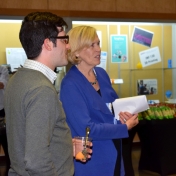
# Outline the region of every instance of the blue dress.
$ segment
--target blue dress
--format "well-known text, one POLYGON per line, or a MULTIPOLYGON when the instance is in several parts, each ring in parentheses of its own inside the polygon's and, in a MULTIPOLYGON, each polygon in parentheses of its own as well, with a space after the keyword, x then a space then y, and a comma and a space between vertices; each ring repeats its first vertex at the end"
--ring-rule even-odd
MULTIPOLYGON (((111 85, 110 79, 105 70, 99 67, 94 68, 96 73, 101 93, 101 97, 95 90, 82 73, 78 70, 76 66, 72 66, 62 81, 61 85, 60 98, 62 102, 64 110, 66 114, 66 119, 69 126, 71 130, 72 137, 79 136, 85 136, 85 131, 86 127, 90 127, 90 136, 93 141, 93 153, 91 159, 84 163, 74 160, 75 172, 75 176, 114 176, 114 171, 115 165, 118 154, 113 142, 112 139, 124 138, 128 137, 128 130, 126 125, 119 122, 115 126, 114 121, 114 117, 105 103, 110 103, 117 99, 118 97, 111 85)), ((124 176, 124 171, 123 158, 121 161, 121 176, 124 176)))

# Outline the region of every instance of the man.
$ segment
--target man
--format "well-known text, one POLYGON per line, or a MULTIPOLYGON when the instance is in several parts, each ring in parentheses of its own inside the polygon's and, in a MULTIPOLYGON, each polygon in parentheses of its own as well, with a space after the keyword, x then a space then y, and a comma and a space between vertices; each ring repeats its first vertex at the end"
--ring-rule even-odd
POLYGON ((53 85, 53 83, 56 78, 56 74, 53 70, 57 67, 65 66, 68 63, 67 58, 67 52, 69 48, 68 40, 69 38, 65 34, 64 28, 67 26, 64 20, 58 16, 48 12, 34 12, 26 16, 23 21, 20 31, 19 38, 28 58, 24 64, 24 68, 19 68, 9 81, 5 93, 5 105, 7 129, 8 146, 11 163, 11 168, 9 171, 9 176, 15 176, 19 175, 26 176, 32 175, 33 176, 70 176, 74 174, 73 161, 73 152, 71 135, 65 119, 65 115, 60 101, 58 99, 57 93, 53 85))

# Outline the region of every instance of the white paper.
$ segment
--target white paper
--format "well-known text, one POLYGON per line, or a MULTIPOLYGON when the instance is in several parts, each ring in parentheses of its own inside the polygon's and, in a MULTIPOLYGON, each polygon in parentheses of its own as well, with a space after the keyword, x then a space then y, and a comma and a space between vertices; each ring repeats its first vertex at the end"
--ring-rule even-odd
POLYGON ((162 61, 161 60, 159 49, 158 47, 155 47, 144 51, 139 52, 139 55, 142 66, 144 67, 155 64, 162 61))
POLYGON ((141 96, 137 96, 125 98, 116 99, 113 103, 113 105, 115 116, 116 119, 119 120, 119 113, 122 112, 128 112, 132 114, 135 114, 146 110, 149 109, 148 103, 145 95, 139 95, 141 96))
POLYGON ((13 72, 17 70, 17 68, 18 68, 24 65, 24 63, 27 58, 26 54, 23 48, 6 48, 6 55, 7 65, 8 63, 11 67, 11 71, 13 72))
POLYGON ((107 56, 107 52, 103 51, 101 51, 101 57, 100 64, 96 66, 99 67, 100 67, 104 69, 105 70, 106 70, 107 56))

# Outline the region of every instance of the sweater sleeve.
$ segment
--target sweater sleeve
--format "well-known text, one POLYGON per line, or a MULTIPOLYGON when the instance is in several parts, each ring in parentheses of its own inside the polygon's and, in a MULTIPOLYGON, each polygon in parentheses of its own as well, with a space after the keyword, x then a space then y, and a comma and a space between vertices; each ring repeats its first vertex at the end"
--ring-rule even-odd
POLYGON ((48 87, 45 86, 41 87, 31 91, 25 98, 24 104, 26 109, 26 129, 25 136, 26 134, 25 149, 25 157, 24 161, 26 166, 26 171, 30 174, 28 175, 39 176, 55 176, 57 175, 55 167, 53 162, 51 158, 51 154, 49 148, 55 123, 56 122, 55 115, 57 103, 56 100, 56 96, 53 90, 48 87))

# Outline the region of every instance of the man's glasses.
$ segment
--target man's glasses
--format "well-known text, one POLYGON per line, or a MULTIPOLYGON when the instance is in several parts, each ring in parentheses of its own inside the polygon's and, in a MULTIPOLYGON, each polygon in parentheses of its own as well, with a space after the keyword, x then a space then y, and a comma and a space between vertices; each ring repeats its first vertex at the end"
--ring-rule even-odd
POLYGON ((65 36, 59 36, 55 37, 51 36, 50 38, 53 38, 60 39, 66 44, 70 43, 69 42, 69 36, 67 35, 65 36))

